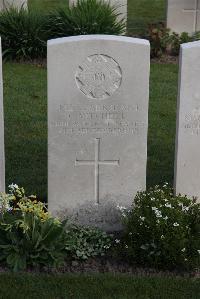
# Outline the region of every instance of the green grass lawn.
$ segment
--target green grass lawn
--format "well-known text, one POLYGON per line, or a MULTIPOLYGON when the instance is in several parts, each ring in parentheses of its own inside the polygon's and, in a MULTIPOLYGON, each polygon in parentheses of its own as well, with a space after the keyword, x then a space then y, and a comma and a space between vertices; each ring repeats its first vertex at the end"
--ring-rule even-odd
POLYGON ((0 274, 0 299, 71 299, 142 299, 199 299, 200 289, 200 280, 173 278, 140 278, 123 275, 119 275, 115 276, 106 274, 89 276, 83 275, 32 275, 28 274, 24 275, 4 274, 0 274))
POLYGON ((166 18, 166 0, 128 0, 128 35, 134 36, 137 35, 144 35, 146 32, 147 27, 148 29, 148 24, 153 23, 161 22, 165 22, 166 18))
MULTIPOLYGON (((6 181, 7 185, 13 182, 25 187, 28 192, 39 195, 42 199, 46 199, 47 195, 47 96, 46 69, 30 65, 10 63, 4 64, 4 82, 5 130, 6 162, 6 181)), ((173 178, 174 149, 175 133, 177 82, 177 73, 178 69, 177 65, 168 64, 164 65, 154 64, 151 67, 150 102, 149 121, 148 160, 148 167, 147 178, 148 186, 167 181, 172 184, 173 178)))

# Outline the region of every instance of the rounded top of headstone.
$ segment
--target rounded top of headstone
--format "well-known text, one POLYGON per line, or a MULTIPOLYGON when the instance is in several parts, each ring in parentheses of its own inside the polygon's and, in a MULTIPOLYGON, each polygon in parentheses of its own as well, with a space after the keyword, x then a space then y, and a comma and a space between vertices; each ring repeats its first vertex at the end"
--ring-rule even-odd
POLYGON ((99 34, 95 35, 82 35, 67 37, 58 38, 54 39, 48 41, 48 45, 60 44, 69 42, 88 41, 92 41, 92 40, 96 41, 100 40, 109 41, 114 41, 131 43, 135 44, 139 44, 143 45, 150 46, 150 44, 148 40, 124 36, 106 35, 102 35, 99 34))

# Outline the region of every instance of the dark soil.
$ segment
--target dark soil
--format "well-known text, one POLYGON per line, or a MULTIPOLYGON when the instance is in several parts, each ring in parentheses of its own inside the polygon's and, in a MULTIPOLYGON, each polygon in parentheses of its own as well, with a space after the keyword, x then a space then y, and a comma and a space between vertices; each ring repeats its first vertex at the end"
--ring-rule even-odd
POLYGON ((54 272, 63 273, 106 273, 123 274, 121 273, 139 276, 171 276, 175 277, 176 276, 186 277, 200 278, 200 269, 195 269, 197 270, 189 272, 183 271, 162 271, 154 269, 148 268, 143 268, 131 265, 123 261, 116 260, 111 258, 100 258, 92 258, 85 261, 72 261, 68 262, 62 267, 57 270, 49 269, 43 269, 43 271, 50 273, 56 273, 54 272))

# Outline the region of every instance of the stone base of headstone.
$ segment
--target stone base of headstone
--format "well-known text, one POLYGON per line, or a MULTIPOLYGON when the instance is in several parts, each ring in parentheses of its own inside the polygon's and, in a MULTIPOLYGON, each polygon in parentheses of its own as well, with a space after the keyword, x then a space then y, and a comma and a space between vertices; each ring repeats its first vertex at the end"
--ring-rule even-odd
MULTIPOLYGON (((62 220, 67 219, 73 223, 86 226, 95 227, 109 232, 120 231, 123 229, 121 208, 122 209, 126 208, 124 207, 116 206, 116 198, 112 198, 112 194, 110 197, 109 195, 105 198, 101 199, 101 204, 94 204, 95 200, 86 202, 77 205, 76 208, 65 208, 54 214, 54 216, 58 217, 62 220)), ((118 201, 122 201, 122 198, 119 198, 118 201)))

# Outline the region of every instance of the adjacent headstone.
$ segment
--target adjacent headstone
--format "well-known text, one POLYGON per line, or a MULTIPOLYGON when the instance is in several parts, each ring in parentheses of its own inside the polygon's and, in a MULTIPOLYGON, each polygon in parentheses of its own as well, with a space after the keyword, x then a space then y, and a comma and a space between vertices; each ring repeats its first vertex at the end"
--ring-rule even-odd
POLYGON ((0 10, 9 9, 11 7, 13 7, 19 9, 23 7, 25 9, 29 8, 28 7, 28 0, 0 0, 0 10))
MULTIPOLYGON (((118 8, 118 12, 120 13, 119 19, 124 19, 126 22, 127 18, 127 0, 105 0, 103 1, 108 2, 112 5, 116 6, 118 8)), ((76 4, 78 0, 69 0, 69 5, 73 5, 73 4, 75 5, 76 4)))
POLYGON ((171 29, 173 31, 177 33, 187 32, 191 34, 197 31, 200 31, 200 0, 168 0, 167 15, 167 27, 171 29))
POLYGON ((4 192, 5 190, 5 165, 4 146, 4 118, 3 101, 3 87, 2 68, 2 56, 1 41, 1 37, 0 40, 0 192, 4 192))
POLYGON ((180 61, 179 90, 177 118, 177 131, 176 152, 175 175, 175 185, 176 193, 179 193, 200 199, 200 83, 200 41, 191 43, 181 45, 180 61))
POLYGON ((67 214, 76 215, 77 221, 83 224, 98 226, 107 230, 119 229, 119 215, 116 210, 117 205, 121 206, 130 207, 137 191, 145 189, 146 181, 147 141, 148 113, 149 72, 150 49, 148 41, 126 37, 97 35, 64 38, 48 41, 48 123, 49 131, 48 144, 48 200, 49 210, 55 214, 61 212, 66 216, 67 214))

